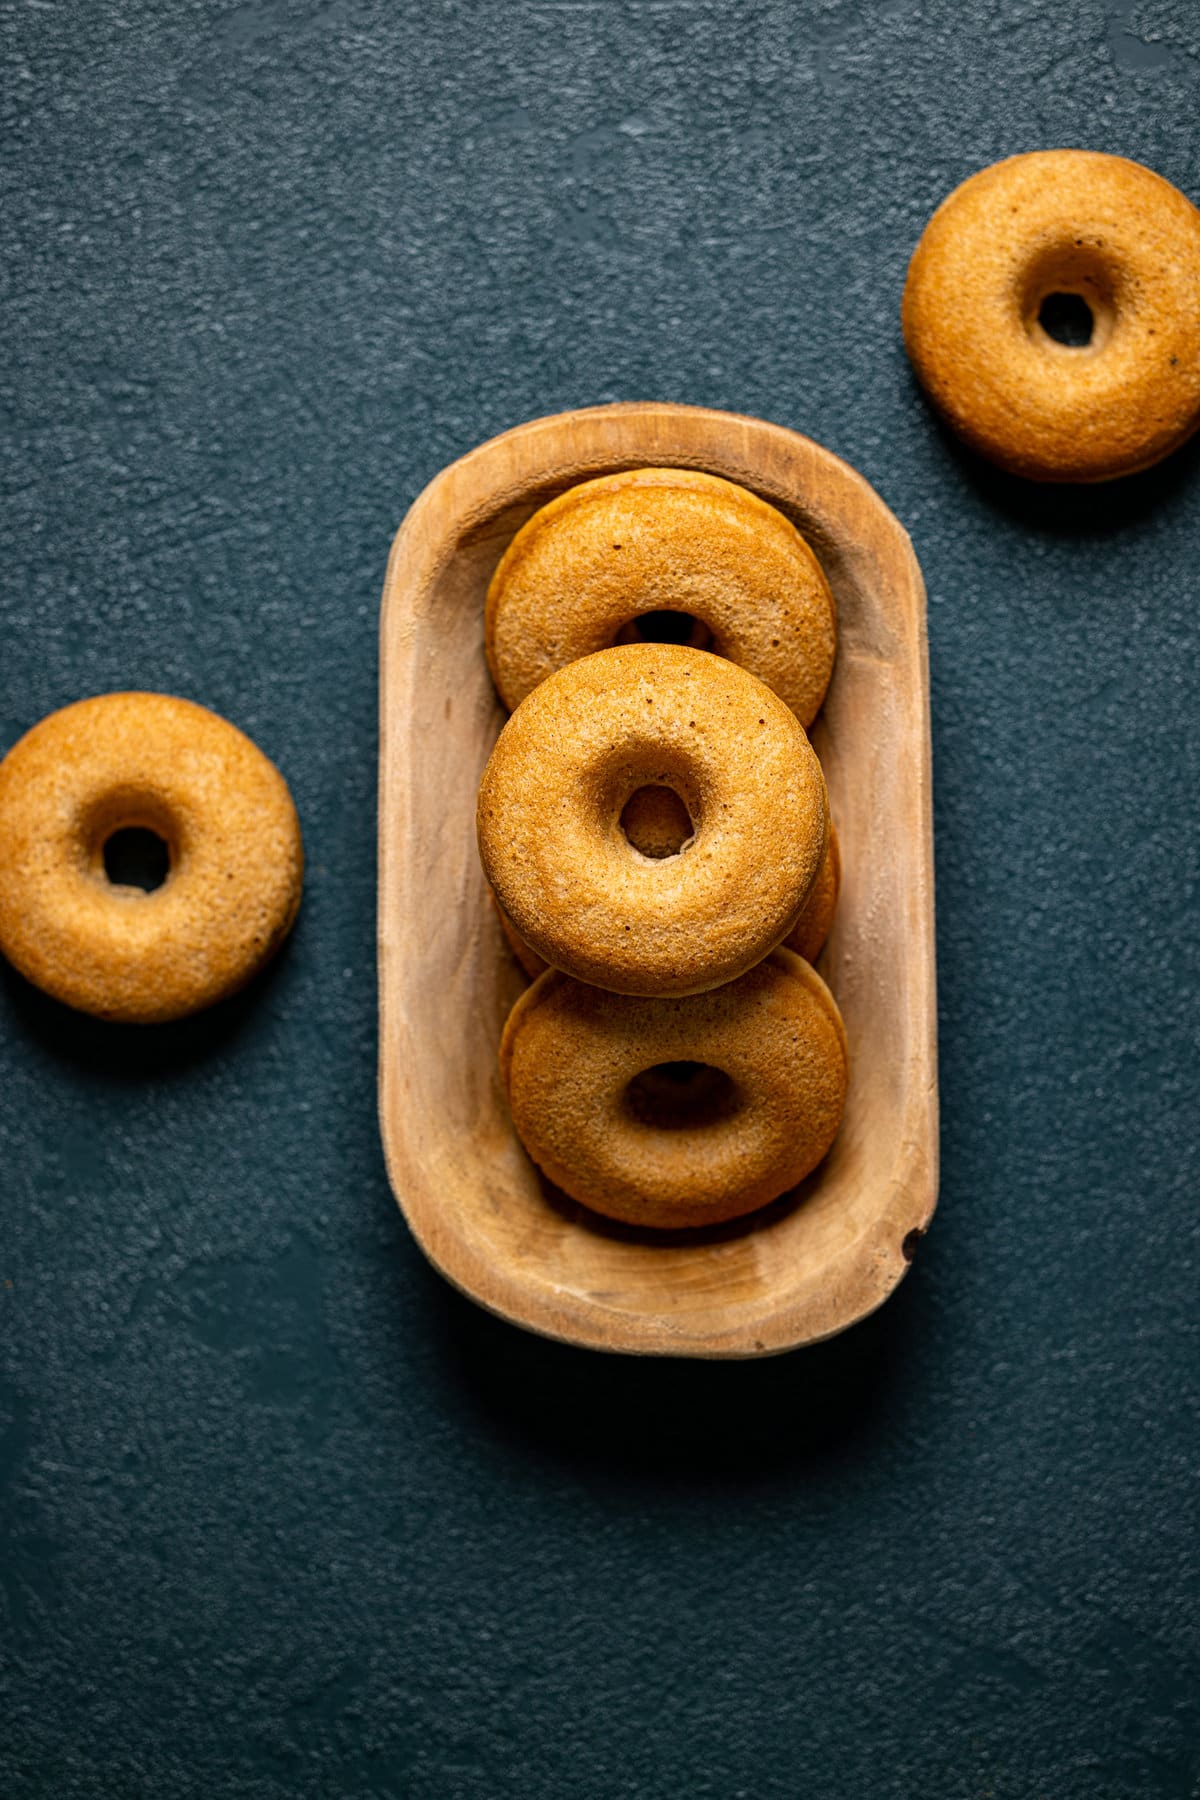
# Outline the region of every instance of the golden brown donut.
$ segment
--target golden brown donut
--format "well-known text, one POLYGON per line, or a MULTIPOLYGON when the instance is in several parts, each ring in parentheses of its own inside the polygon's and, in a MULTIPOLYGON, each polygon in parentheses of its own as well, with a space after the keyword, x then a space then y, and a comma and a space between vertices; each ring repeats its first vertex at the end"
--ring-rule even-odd
POLYGON ((559 669, 525 699, 501 732, 480 785, 477 822, 481 860, 499 903, 525 941, 549 963, 579 978, 627 993, 680 994, 700 991, 735 978, 783 939, 801 914, 824 854, 828 827, 827 795, 820 765, 796 716, 756 678, 727 661, 678 646, 636 644, 606 650, 559 669), (694 837, 678 855, 650 859, 634 849, 619 822, 630 795, 647 784, 669 785, 681 798, 694 825, 694 837))
MULTIPOLYGON (((690 832, 690 821, 676 796, 666 789, 643 789, 633 796, 623 812, 621 822, 630 841, 646 855, 676 854, 690 832), (641 794, 670 794, 679 812, 666 807, 655 797, 643 808, 633 806, 641 794)), ((841 876, 840 849, 832 815, 826 849, 804 909, 782 946, 815 964, 831 927, 840 890, 841 876)), ((549 966, 521 937, 492 895, 493 903, 511 953, 532 982, 549 966)))
POLYGON ((1099 482, 1147 468, 1181 445, 1200 424, 1200 213, 1172 184, 1136 162, 1097 152, 1058 150, 1014 156, 971 176, 940 205, 924 231, 910 265, 901 309, 906 346, 921 383, 945 419, 974 449, 1013 473, 1044 481, 1099 482), (1075 346, 1059 342, 1044 328, 1042 307, 1051 295, 1084 301, 1092 319, 1090 342, 1075 346))
POLYGON ((673 641, 708 650, 746 668, 779 694, 807 727, 816 715, 830 679, 837 642, 834 600, 818 561, 795 527, 775 507, 722 478, 689 470, 651 467, 602 477, 573 487, 537 512, 513 538, 488 588, 485 621, 486 652, 497 690, 512 709, 557 668, 612 645, 630 641, 673 641))
POLYGON ((27 978, 66 1004, 110 1020, 147 1023, 173 1019, 208 1006, 240 988, 276 951, 293 923, 300 900, 303 858, 299 824, 287 785, 274 766, 241 731, 202 706, 174 697, 134 691, 82 700, 42 719, 0 761, 0 949, 27 978), (170 857, 167 879, 154 891, 113 883, 105 874, 104 847, 116 831, 142 827, 164 839, 170 857))
POLYGON ((831 928, 839 896, 841 881, 840 848, 834 823, 831 815, 826 852, 800 918, 784 941, 784 946, 811 963, 815 963, 831 928))
POLYGON ((632 1223, 663 1228, 701 1226, 737 1217, 765 1204, 794 1186, 826 1155, 841 1122, 848 1077, 848 1057, 841 1015, 826 985, 804 960, 781 948, 729 985, 701 994, 666 1000, 613 994, 575 981, 554 969, 543 974, 514 1005, 503 1034, 499 1061, 514 1125, 532 1160, 566 1193, 599 1213, 632 1223))

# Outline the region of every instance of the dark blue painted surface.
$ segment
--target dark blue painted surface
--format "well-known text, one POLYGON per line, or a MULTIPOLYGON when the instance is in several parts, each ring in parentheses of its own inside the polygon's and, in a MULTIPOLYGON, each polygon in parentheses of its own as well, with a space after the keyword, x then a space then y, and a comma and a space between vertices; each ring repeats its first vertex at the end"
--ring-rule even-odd
POLYGON ((0 748, 50 708, 87 692, 141 685, 190 694, 250 730, 294 784, 311 861, 299 931, 277 969, 223 1013, 143 1036, 74 1019, 9 976, 0 982, 0 1781, 5 1796, 663 1796, 1052 1800, 1194 1795, 1200 1770, 1195 1604, 1197 1057, 1197 577, 1200 453, 1099 493, 1032 491, 967 462, 914 392, 896 325, 905 261, 933 204, 974 168, 1018 149, 1076 143, 1139 157, 1199 198, 1200 15, 1183 0, 770 4, 629 0, 497 4, 31 0, 5 8, 4 504, 0 527, 0 748), (628 396, 676 398, 755 413, 806 430, 862 468, 912 532, 928 578, 935 735, 944 1172, 941 1213, 906 1286, 875 1321, 824 1349, 756 1367, 626 1366, 527 1340, 458 1300, 420 1260, 388 1194, 376 1131, 373 924, 377 602, 389 539, 416 491, 452 456, 526 416, 628 396))

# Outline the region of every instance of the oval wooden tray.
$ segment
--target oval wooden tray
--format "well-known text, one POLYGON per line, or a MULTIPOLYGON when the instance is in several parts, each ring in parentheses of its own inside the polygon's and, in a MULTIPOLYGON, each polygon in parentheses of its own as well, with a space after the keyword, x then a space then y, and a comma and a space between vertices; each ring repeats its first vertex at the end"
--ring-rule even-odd
POLYGON ((678 405, 638 404, 587 409, 529 423, 486 443, 443 471, 415 502, 393 544, 382 606, 379 919, 381 1128, 391 1183, 415 1237, 433 1264, 463 1292, 497 1314, 546 1336, 610 1351, 714 1358, 772 1354, 833 1335, 879 1306, 900 1280, 935 1207, 938 1162, 930 758, 924 588, 908 536, 867 483, 840 459, 793 432, 753 419, 678 405), (818 553, 839 604, 839 647, 834 679, 812 738, 824 765, 843 852, 844 882, 836 923, 819 965, 843 1008, 853 1068, 845 1122, 830 1156, 799 1190, 749 1218, 716 1229, 663 1236, 602 1221, 544 1184, 513 1133, 498 1080, 496 1049, 507 1010, 524 985, 490 906, 474 845, 477 781, 504 718, 483 655, 483 602, 488 579, 511 536, 539 505, 574 483, 612 470, 647 465, 694 466, 756 491, 791 517, 818 553))

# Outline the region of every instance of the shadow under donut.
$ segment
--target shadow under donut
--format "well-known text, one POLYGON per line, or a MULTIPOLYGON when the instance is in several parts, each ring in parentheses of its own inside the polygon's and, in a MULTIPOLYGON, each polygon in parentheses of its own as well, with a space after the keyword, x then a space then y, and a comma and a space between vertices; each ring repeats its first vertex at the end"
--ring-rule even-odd
POLYGON ((800 1207, 817 1182, 816 1173, 774 1201, 747 1214, 717 1224, 673 1230, 644 1227, 609 1218, 593 1211, 573 1199, 539 1172, 541 1188, 547 1204, 563 1218, 598 1235, 623 1242, 654 1247, 719 1244, 747 1237, 767 1223, 780 1220, 800 1207))
POLYGON ((910 368, 911 392, 932 419, 941 449, 961 475, 974 498, 1021 527, 1068 539, 1108 538, 1126 532, 1169 505, 1176 496, 1188 491, 1200 473, 1200 431, 1160 462, 1140 472, 1099 483, 1062 483, 1033 480, 1006 472, 967 445, 932 408, 910 368))
POLYGON ((188 1017, 159 1024, 130 1024, 107 1021, 73 1009, 37 988, 0 957, 0 1001, 10 1037, 25 1047, 100 1080, 116 1084, 135 1083, 183 1074, 252 1032, 263 1023, 271 992, 280 978, 295 934, 295 929, 268 964, 243 988, 224 1000, 188 1017))

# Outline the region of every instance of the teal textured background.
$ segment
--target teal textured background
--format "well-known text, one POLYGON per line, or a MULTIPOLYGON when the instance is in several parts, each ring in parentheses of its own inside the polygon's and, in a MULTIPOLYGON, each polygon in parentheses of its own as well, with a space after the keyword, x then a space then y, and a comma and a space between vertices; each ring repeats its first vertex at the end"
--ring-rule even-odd
POLYGON ((253 735, 292 782, 311 859, 299 928, 277 967, 235 1003, 184 1025, 137 1034, 71 1016, 6 972, 0 978, 0 1786, 7 1797, 345 1796, 637 1800, 1133 1800, 1198 1793, 1196 1458, 1197 932, 1199 452, 1105 491, 1038 491, 984 469, 942 434, 911 382, 897 326, 905 264, 933 205, 975 168, 1020 149, 1075 143, 1138 157, 1199 199, 1200 14, 1183 0, 880 0, 853 6, 698 0, 514 0, 510 2, 36 0, 4 6, 0 750, 53 706, 117 686, 174 690, 217 708, 253 735), (389 540, 414 495, 451 457, 528 416, 615 398, 671 398, 759 414, 809 433, 861 468, 912 533, 929 585, 936 798, 943 1156, 942 1209, 902 1291, 874 1320, 827 1347, 758 1366, 631 1365, 542 1344, 479 1314, 424 1265, 387 1191, 375 1119, 374 907, 377 607, 389 540))

